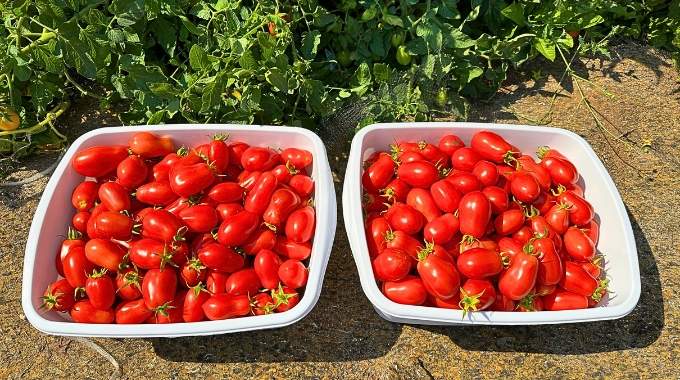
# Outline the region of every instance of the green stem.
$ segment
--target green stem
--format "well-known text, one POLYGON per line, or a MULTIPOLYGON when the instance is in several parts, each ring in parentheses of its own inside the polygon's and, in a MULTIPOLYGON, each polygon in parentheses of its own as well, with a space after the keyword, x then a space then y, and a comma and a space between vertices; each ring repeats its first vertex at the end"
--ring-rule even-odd
POLYGON ((19 129, 11 131, 0 131, 0 137, 5 136, 21 134, 31 134, 44 128, 48 124, 62 115, 70 106, 70 101, 64 101, 55 107, 49 112, 47 114, 44 120, 35 125, 28 128, 19 129))
POLYGON ((91 93, 83 88, 68 74, 68 70, 64 70, 64 74, 68 82, 70 82, 76 89, 80 91, 83 95, 92 97, 97 99, 101 99, 102 97, 98 95, 94 94, 91 93))
POLYGON ((47 32, 49 33, 45 33, 41 34, 41 37, 35 40, 30 44, 22 48, 21 51, 23 53, 27 53, 29 52, 39 45, 40 45, 44 44, 53 39, 57 37, 57 34, 54 32, 47 32))

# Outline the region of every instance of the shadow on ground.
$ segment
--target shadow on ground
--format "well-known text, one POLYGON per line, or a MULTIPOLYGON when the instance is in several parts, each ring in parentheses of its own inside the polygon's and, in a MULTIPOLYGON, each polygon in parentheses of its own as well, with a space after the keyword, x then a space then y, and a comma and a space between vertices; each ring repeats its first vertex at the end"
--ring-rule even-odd
POLYGON ((423 326, 419 328, 438 334, 445 335, 463 349, 478 351, 518 352, 574 355, 605 352, 647 347, 658 339, 664 326, 664 308, 658 269, 647 240, 634 217, 629 213, 637 246, 642 285, 640 301, 631 314, 619 320, 577 324, 533 326, 484 326, 456 327, 450 328, 423 326))

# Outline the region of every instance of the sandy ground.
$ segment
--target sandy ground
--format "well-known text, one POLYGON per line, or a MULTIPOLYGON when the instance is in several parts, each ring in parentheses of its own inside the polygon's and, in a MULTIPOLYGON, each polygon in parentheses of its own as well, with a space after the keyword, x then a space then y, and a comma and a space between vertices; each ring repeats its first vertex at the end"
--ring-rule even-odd
MULTIPOLYGON (((610 172, 629 211, 637 243, 642 281, 642 295, 638 306, 629 316, 617 321, 552 326, 448 328, 392 324, 379 318, 361 291, 343 226, 340 204, 335 242, 320 300, 310 315, 295 325, 278 330, 196 338, 166 339, 93 339, 117 360, 122 378, 374 378, 378 379, 519 377, 524 378, 676 378, 680 339, 680 242, 679 238, 680 170, 678 142, 680 138, 680 78, 666 56, 642 46, 627 44, 616 47, 613 60, 586 59, 575 62, 577 73, 593 82, 580 84, 604 126, 598 128, 571 80, 563 83, 564 90, 556 97, 550 117, 546 118, 563 67, 544 65, 527 68, 525 74, 516 74, 493 100, 473 105, 471 120, 530 124, 548 118, 548 125, 571 130, 587 138, 610 172), (532 80, 530 72, 541 69, 538 80, 532 80)), ((43 335, 29 325, 21 312, 20 300, 23 251, 31 219, 46 179, 18 188, 0 188, 0 214, 3 218, 0 246, 0 378, 102 378, 116 373, 112 364, 78 340, 43 335)), ((90 128, 117 124, 115 117, 80 106, 63 122, 72 137, 90 128)), ((56 156, 36 156, 15 176, 24 178, 52 164, 56 156)), ((340 142, 328 147, 340 181, 347 144, 340 142)))

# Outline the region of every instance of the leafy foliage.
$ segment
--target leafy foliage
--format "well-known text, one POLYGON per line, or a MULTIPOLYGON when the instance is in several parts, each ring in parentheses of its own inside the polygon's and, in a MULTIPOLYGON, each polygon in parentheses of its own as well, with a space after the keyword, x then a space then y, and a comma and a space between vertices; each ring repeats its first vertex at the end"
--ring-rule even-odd
POLYGON ((119 115, 123 123, 226 122, 297 125, 313 128, 346 104, 361 101, 367 104, 358 125, 409 118, 425 121, 437 114, 464 118, 467 99, 493 95, 509 71, 541 55, 551 61, 576 46, 583 52, 607 54, 607 43, 614 35, 637 38, 673 52, 677 60, 680 49, 680 0, 653 0, 637 1, 603 0, 542 1, 534 0, 427 0, 248 1, 148 0, 16 0, 0 3, 4 24, 0 25, 0 105, 18 110, 23 128, 13 132, 0 132, 0 153, 29 152, 31 147, 57 146, 63 138, 51 125, 51 119, 63 112, 66 102, 80 95, 105 94, 100 100, 102 107, 125 101, 127 111, 119 115), (408 65, 400 65, 394 54, 402 43, 410 59, 408 65))

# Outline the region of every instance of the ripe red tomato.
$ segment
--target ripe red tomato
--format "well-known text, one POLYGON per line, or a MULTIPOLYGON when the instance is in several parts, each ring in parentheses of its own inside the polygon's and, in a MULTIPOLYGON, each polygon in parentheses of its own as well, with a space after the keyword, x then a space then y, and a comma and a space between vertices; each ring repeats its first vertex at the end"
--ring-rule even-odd
POLYGON ((510 181, 510 189, 513 196, 518 200, 525 203, 531 203, 537 199, 541 192, 541 189, 539 184, 535 177, 530 173, 526 171, 519 171, 515 173, 510 181))
POLYGON ((523 312, 531 312, 542 311, 544 308, 542 298, 535 294, 529 294, 518 302, 516 307, 516 311, 523 312))
POLYGON ((410 235, 414 235, 420 231, 425 223, 425 219, 421 213, 411 206, 401 203, 395 203, 390 206, 385 214, 385 217, 393 230, 402 231, 410 235))
POLYGON ((253 268, 259 279, 263 287, 267 289, 273 289, 277 288, 279 281, 278 271, 281 264, 281 258, 275 253, 268 249, 262 249, 257 254, 253 262, 253 268))
POLYGON ((390 182, 395 174, 396 166, 391 156, 386 154, 378 156, 380 157, 364 170, 362 177, 362 184, 365 190, 370 193, 376 193, 390 182))
POLYGON ((120 271, 117 273, 115 281, 116 293, 122 300, 135 300, 141 298, 141 278, 142 278, 137 270, 133 268, 129 268, 120 271))
POLYGON ((308 277, 308 270, 300 260, 288 259, 279 265, 278 275, 282 283, 286 286, 293 289, 298 289, 303 287, 306 285, 308 277))
POLYGON ((586 309, 589 305, 588 298, 578 294, 563 290, 557 290, 550 294, 543 296, 542 300, 545 310, 555 311, 562 310, 586 309))
POLYGON ((175 297, 177 286, 177 275, 174 269, 167 267, 160 269, 149 269, 144 276, 141 287, 142 295, 146 305, 149 309, 153 309, 171 302, 175 297))
POLYGON ((457 267, 459 271, 464 277, 472 279, 485 279, 492 276, 495 276, 503 270, 503 265, 500 255, 494 251, 482 248, 473 248, 465 251, 460 254, 457 259, 457 267))
POLYGON ((245 170, 252 171, 266 171, 271 169, 278 164, 281 163, 281 156, 269 148, 255 147, 249 147, 242 152, 240 160, 241 165, 245 170))
POLYGON ((287 188, 279 188, 273 192, 273 193, 266 209, 264 210, 263 217, 264 222, 276 229, 280 228, 293 212, 299 207, 301 201, 299 196, 293 191, 287 188))
POLYGON ((436 166, 428 161, 415 161, 417 162, 403 163, 397 168, 397 176, 402 180, 412 187, 426 189, 439 179, 439 172, 436 166))
POLYGON ((177 164, 170 168, 169 175, 169 181, 172 191, 178 195, 187 198, 202 191, 210 186, 214 182, 215 178, 213 171, 206 163, 195 163, 197 164, 185 165, 177 164))
POLYGON ((276 312, 284 312, 291 309, 299 303, 300 297, 298 293, 293 289, 284 286, 280 284, 277 290, 271 290, 271 296, 276 306, 275 308, 276 312))
POLYGON ((430 193, 434 202, 442 212, 451 213, 455 212, 458 208, 462 195, 452 183, 445 179, 443 179, 434 183, 430 188, 430 193))
POLYGON ((147 179, 149 170, 143 159, 135 155, 130 155, 118 164, 116 171, 116 182, 129 190, 133 190, 144 183, 147 179))
POLYGON ((197 255, 200 261, 207 267, 214 270, 231 273, 243 268, 245 262, 243 256, 239 255, 232 249, 221 244, 215 243, 209 243, 204 245, 198 250, 197 255))
POLYGON ((546 221, 555 232, 561 235, 565 233, 569 226, 569 214, 568 209, 569 207, 565 204, 556 204, 549 209, 545 216, 546 221))
POLYGON ((63 268, 63 261, 70 251, 77 247, 84 248, 85 242, 82 238, 82 234, 70 228, 68 230, 66 239, 62 241, 62 243, 57 253, 55 258, 55 262, 56 268, 58 273, 62 276, 64 275, 63 268))
POLYGON ((307 175, 302 174, 298 174, 291 177, 288 184, 302 199, 308 198, 314 191, 314 182, 312 178, 307 175))
POLYGON ((159 324, 170 323, 179 323, 183 321, 183 306, 187 291, 185 290, 179 290, 171 301, 154 309, 154 315, 145 322, 150 323, 159 324))
POLYGON ((466 313, 470 311, 480 311, 490 308, 496 300, 496 291, 493 284, 489 280, 469 279, 468 278, 460 288, 460 299, 459 303, 462 310, 466 313))
POLYGON ((88 177, 102 177, 114 171, 120 162, 128 156, 128 147, 121 145, 114 145, 110 146, 98 146, 87 148, 76 153, 71 162, 73 169, 79 174, 88 177))
POLYGON ((170 168, 180 161, 180 157, 175 153, 170 153, 164 157, 161 161, 154 165, 153 165, 152 169, 153 179, 157 181, 167 181, 170 168))
POLYGON ((163 209, 155 209, 146 213, 142 221, 142 227, 141 232, 144 237, 158 240, 166 242, 179 241, 183 240, 183 237, 187 230, 187 228, 177 216, 163 209))
POLYGON ((439 208, 428 190, 418 188, 414 188, 409 191, 407 197, 406 204, 412 207, 425 217, 425 221, 429 222, 441 216, 441 212, 439 208))
POLYGON ((130 149, 134 154, 147 158, 162 157, 175 151, 174 144, 170 136, 158 136, 149 132, 136 132, 128 142, 130 149))
POLYGON ((266 293, 259 293, 252 297, 251 306, 253 315, 265 315, 273 313, 276 307, 273 299, 270 294, 266 293))
POLYGON ((458 215, 460 223, 460 230, 462 234, 472 236, 476 238, 480 238, 485 235, 491 216, 491 206, 489 201, 481 191, 475 191, 464 195, 461 200, 459 206, 458 215))
POLYGON ((230 152, 231 161, 241 167, 241 159, 243 154, 249 147, 249 145, 243 142, 232 142, 231 144, 227 144, 230 152))
POLYGON ((254 269, 249 268, 247 269, 243 269, 236 271, 229 276, 226 281, 225 286, 226 293, 234 295, 245 295, 256 294, 262 286, 258 276, 254 269))
POLYGON ((537 278, 537 284, 542 285, 554 285, 560 282, 564 273, 561 259, 556 250, 554 243, 550 238, 544 237, 531 241, 531 253, 537 256, 539 263, 537 278))
POLYGON ((264 172, 256 181, 251 191, 246 196, 244 204, 245 210, 258 215, 262 215, 267 208, 277 186, 277 181, 275 176, 270 172, 264 172))
POLYGON ((536 282, 538 271, 538 259, 534 256, 526 254, 520 254, 513 257, 510 262, 510 266, 505 271, 501 272, 498 283, 498 290, 504 295, 514 301, 518 301, 529 295, 536 282))
POLYGON ((502 163, 507 159, 514 156, 519 153, 519 150, 497 134, 489 131, 481 131, 474 134, 471 140, 471 146, 477 154, 484 159, 497 163, 502 163))
POLYGON ((446 155, 450 156, 458 149, 465 146, 463 142, 458 136, 451 134, 445 135, 440 138, 438 146, 441 151, 446 155))
POLYGON ((115 312, 115 322, 118 324, 140 324, 144 322, 153 315, 153 311, 148 308, 142 299, 135 299, 137 300, 132 300, 119 304, 115 312))
POLYGON ((523 245, 515 240, 509 237, 501 237, 498 241, 498 248, 502 257, 504 256, 509 258, 511 260, 515 256, 523 252, 523 245))
POLYGON ((594 243, 581 229, 574 227, 569 227, 563 236, 564 244, 567 252, 572 259, 579 261, 590 261, 595 257, 596 251, 594 243))
POLYGON ((593 220, 594 212, 592 205, 584 199, 578 195, 572 190, 565 190, 557 196, 557 202, 562 203, 568 206, 570 224, 580 226, 584 226, 588 224, 593 220))
POLYGON ((102 204, 107 210, 120 212, 118 211, 130 210, 131 202, 128 192, 123 186, 115 182, 107 182, 98 187, 98 196, 102 204))
POLYGON ((81 211, 89 211, 93 207, 98 198, 98 194, 99 184, 93 181, 84 181, 77 185, 72 194, 72 204, 76 210, 81 211))
POLYGON ((482 193, 486 196, 490 203, 492 215, 497 215, 507 210, 509 206, 509 200, 508 193, 503 189, 499 187, 495 186, 488 186, 482 189, 482 193))
POLYGON ((206 281, 206 287, 209 293, 214 294, 226 293, 226 281, 230 274, 228 273, 214 270, 210 269, 208 273, 206 281))
POLYGON ((521 244, 526 244, 530 239, 534 237, 534 232, 531 228, 531 227, 524 225, 526 226, 521 227, 518 231, 512 234, 512 238, 516 241, 521 244))
POLYGON ((426 159, 421 153, 414 151, 408 151, 400 153, 399 153, 397 158, 401 164, 411 163, 415 162, 426 161, 426 159))
POLYGON ((89 300, 94 307, 99 310, 107 310, 111 308, 115 300, 115 291, 112 279, 106 274, 106 270, 96 271, 89 275, 85 285, 85 292, 89 300))
POLYGON ((216 210, 219 215, 221 221, 226 220, 234 216, 244 210, 243 207, 240 203, 224 203, 216 206, 216 210))
POLYGON ((402 231, 390 231, 385 234, 385 248, 395 248, 400 249, 405 252, 415 260, 418 258, 418 253, 421 249, 422 243, 418 240, 412 236, 402 231))
POLYGON ((524 224, 525 220, 525 216, 523 211, 518 209, 511 209, 503 212, 496 217, 494 221, 494 225, 496 233, 500 235, 505 236, 510 235, 518 231, 524 224))
POLYGON ((261 228, 253 234, 250 240, 245 243, 241 246, 242 250, 247 254, 251 255, 255 255, 261 250, 265 249, 272 250, 276 244, 276 234, 271 230, 267 228, 261 228))
POLYGON ((210 232, 218 223, 219 219, 215 208, 205 204, 200 204, 187 207, 179 212, 179 217, 181 218, 181 222, 188 227, 189 232, 202 233, 210 232))
POLYGON ((595 294, 598 287, 598 281, 594 278, 580 265, 578 263, 567 261, 565 265, 564 275, 559 284, 562 289, 587 297, 591 297, 595 294))
POLYGON ((241 202, 243 198, 245 192, 243 187, 239 183, 233 182, 222 182, 216 184, 212 186, 208 192, 208 197, 212 200, 217 203, 226 203, 241 202))
POLYGON ((493 163, 485 160, 477 161, 472 170, 472 174, 476 176, 480 184, 484 187, 496 185, 498 181, 499 176, 497 166, 493 163))
POLYGON ((212 140, 208 145, 208 153, 207 155, 209 163, 213 166, 217 174, 225 174, 230 163, 231 157, 230 150, 224 140, 228 137, 224 135, 215 135, 212 140))
POLYGON ((100 310, 94 307, 89 300, 82 300, 77 302, 76 302, 70 310, 70 315, 73 321, 79 323, 87 323, 106 324, 111 323, 115 320, 115 315, 114 311, 110 309, 106 310, 100 310))
POLYGON ((460 224, 458 219, 454 214, 446 213, 432 220, 425 225, 423 234, 425 241, 431 242, 439 245, 445 244, 453 240, 459 232, 459 226, 460 224))
POLYGON ((500 293, 496 293, 496 297, 495 301, 490 308, 490 310, 495 311, 504 311, 508 312, 511 311, 515 311, 515 305, 514 301, 500 293))
POLYGON ((297 243, 303 243, 311 241, 314 234, 315 224, 315 210, 310 206, 306 206, 291 213, 286 222, 285 231, 286 236, 288 239, 297 243))
POLYGON ((313 160, 312 154, 308 151, 303 149, 293 148, 288 148, 283 150, 280 154, 283 161, 292 164, 294 168, 299 169, 303 169, 312 164, 313 160))
POLYGON ((460 147, 454 151, 454 152, 451 156, 451 163, 453 168, 459 170, 467 172, 471 172, 473 169, 476 163, 482 159, 476 151, 469 147, 460 147))
POLYGON ((450 174, 446 179, 448 181, 462 194, 466 194, 473 191, 481 190, 482 186, 480 182, 474 174, 466 172, 459 171, 455 171, 450 174))
POLYGON ((205 315, 209 320, 221 320, 248 315, 251 311, 249 296, 245 295, 219 294, 214 294, 203 303, 202 308, 205 315))
POLYGON ((91 213, 87 211, 79 211, 73 216, 72 221, 73 226, 77 231, 81 233, 85 233, 87 228, 87 223, 91 216, 91 213))
POLYGON ((201 306, 211 297, 209 292, 200 284, 189 289, 186 294, 185 297, 182 310, 182 318, 184 322, 197 322, 205 320, 205 314, 201 306))
POLYGON ((382 252, 385 247, 385 237, 388 232, 391 229, 386 219, 381 216, 366 219, 365 228, 366 232, 368 249, 370 258, 374 259, 378 254, 382 252))
POLYGON ((218 228, 217 239, 220 243, 226 246, 239 246, 248 241, 257 228, 259 223, 259 219, 257 215, 251 212, 244 210, 231 218, 223 221, 218 228))
POLYGON ((207 268, 203 265, 199 259, 194 257, 190 259, 181 267, 180 272, 180 276, 186 286, 189 288, 197 286, 200 283, 204 282, 207 276, 207 268))
POLYGON ((407 195, 411 189, 409 185, 404 181, 398 178, 395 178, 383 189, 380 190, 382 196, 389 202, 406 202, 407 195))
POLYGON ((423 141, 418 142, 419 153, 428 161, 432 163, 437 167, 446 168, 450 167, 449 163, 449 159, 450 155, 444 153, 436 146, 432 144, 423 141))
POLYGON ((526 171, 533 175, 539 184, 539 185, 543 191, 549 191, 551 183, 551 179, 550 174, 547 169, 539 164, 530 156, 522 155, 517 160, 520 170, 526 171))
POLYGON ((284 237, 279 237, 274 248, 275 252, 282 256, 290 259, 305 260, 311 255, 311 243, 297 243, 290 240, 284 237))
POLYGON ((76 290, 69 283, 67 279, 60 279, 48 285, 42 297, 42 307, 47 310, 52 310, 60 312, 66 312, 71 309, 75 302, 74 295, 76 290))
MULTIPOLYGON (((84 249, 87 260, 96 265, 107 269, 111 271, 117 271, 126 253, 121 246, 111 241, 102 239, 91 239, 86 244, 84 249)), ((88 271, 89 274, 92 271, 88 271)))
POLYGON ((407 276, 407 277, 398 281, 387 281, 382 284, 382 293, 389 299, 397 303, 413 305, 421 305, 427 300, 427 291, 421 279, 414 276, 407 276))
POLYGON ((579 180, 579 175, 575 167, 569 161, 555 157, 544 157, 539 165, 543 166, 548 172, 552 180, 553 184, 566 186, 574 184, 579 180))
POLYGON ((136 266, 143 269, 157 269, 163 267, 168 263, 172 263, 173 255, 172 249, 165 243, 154 239, 144 238, 143 239, 132 241, 129 247, 129 260, 136 266))
POLYGON ((543 215, 547 214, 550 208, 556 204, 556 197, 548 192, 542 192, 538 197, 533 203, 532 206, 538 210, 539 214, 543 215))
POLYGON ((451 262, 433 254, 424 254, 419 257, 417 267, 417 271, 427 292, 440 299, 445 300, 449 299, 457 295, 459 290, 460 278, 455 266, 451 262))
POLYGON ((118 212, 110 211, 104 211, 93 218, 95 236, 90 236, 100 238, 121 240, 126 241, 130 239, 132 235, 133 223, 131 218, 118 212))
POLYGON ((599 225, 595 220, 591 220, 587 225, 583 227, 583 229, 594 244, 596 247, 599 241, 599 225))
POLYGON ((147 183, 138 187, 135 194, 137 200, 143 203, 155 206, 166 206, 174 202, 178 197, 173 191, 167 179, 162 181, 155 181, 147 183))
POLYGON ((409 273, 412 267, 412 259, 402 250, 394 248, 385 248, 372 262, 372 267, 376 279, 380 281, 398 281, 406 277, 409 273))

